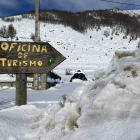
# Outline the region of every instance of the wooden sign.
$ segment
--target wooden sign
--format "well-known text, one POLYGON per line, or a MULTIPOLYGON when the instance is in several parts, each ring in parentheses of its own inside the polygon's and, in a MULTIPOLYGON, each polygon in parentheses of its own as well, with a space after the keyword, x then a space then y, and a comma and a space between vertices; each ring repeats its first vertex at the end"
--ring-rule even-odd
POLYGON ((47 73, 50 71, 66 59, 66 58, 48 43, 44 42, 4 42, 0 41, 0 73, 47 73))

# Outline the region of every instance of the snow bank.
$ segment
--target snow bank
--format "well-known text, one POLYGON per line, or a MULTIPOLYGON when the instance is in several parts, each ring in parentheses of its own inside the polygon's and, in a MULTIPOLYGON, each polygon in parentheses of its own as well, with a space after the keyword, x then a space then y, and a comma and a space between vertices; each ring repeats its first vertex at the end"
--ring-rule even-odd
POLYGON ((26 131, 28 126, 36 116, 36 114, 41 114, 41 110, 32 105, 27 105, 25 106, 16 106, 8 109, 4 109, 0 111, 0 139, 3 140, 24 140, 26 139, 22 138, 23 134, 25 134, 26 131))
POLYGON ((110 64, 107 69, 102 71, 95 74, 96 82, 85 82, 79 87, 71 94, 62 96, 63 101, 58 104, 50 105, 47 109, 43 117, 33 124, 31 125, 36 125, 39 127, 36 127, 37 133, 32 139, 40 138, 42 140, 46 139, 53 140, 74 140, 86 140, 84 139, 93 140, 138 140, 140 137, 140 94, 139 90, 140 84, 140 64, 139 62, 140 50, 136 50, 132 52, 121 52, 117 51, 110 64))

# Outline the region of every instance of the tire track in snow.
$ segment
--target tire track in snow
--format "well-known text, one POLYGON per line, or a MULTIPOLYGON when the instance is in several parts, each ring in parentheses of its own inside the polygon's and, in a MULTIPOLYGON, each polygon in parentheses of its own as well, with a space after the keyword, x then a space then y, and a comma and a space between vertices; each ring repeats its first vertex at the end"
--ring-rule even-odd
POLYGON ((5 99, 1 98, 0 101, 0 110, 8 108, 14 106, 11 102, 15 101, 13 100, 15 99, 5 99))

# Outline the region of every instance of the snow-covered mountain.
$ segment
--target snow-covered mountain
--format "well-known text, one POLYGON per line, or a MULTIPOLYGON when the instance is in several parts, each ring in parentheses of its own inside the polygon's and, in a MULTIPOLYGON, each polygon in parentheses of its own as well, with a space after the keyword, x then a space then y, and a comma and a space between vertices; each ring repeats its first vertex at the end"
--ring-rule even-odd
MULTIPOLYGON (((57 67, 55 69, 56 72, 60 74, 63 72, 64 74, 65 69, 69 68, 73 71, 76 71, 77 69, 81 69, 85 72, 87 76, 92 77, 91 74, 93 75, 93 71, 94 71, 105 68, 109 63, 113 56, 115 51, 118 50, 131 50, 136 49, 136 46, 138 46, 139 37, 133 40, 131 36, 129 34, 128 36, 124 38, 125 34, 116 26, 112 27, 106 26, 107 27, 100 26, 100 28, 96 27, 95 28, 87 29, 85 33, 81 33, 68 26, 66 26, 59 24, 52 24, 44 22, 40 22, 40 34, 41 40, 45 42, 47 41, 48 42, 65 56, 67 59, 57 67), (106 30, 108 30, 109 35, 107 36, 104 35, 106 30)), ((17 31, 17 36, 19 40, 18 41, 33 41, 29 38, 31 38, 31 33, 34 33, 35 27, 34 15, 30 14, 26 14, 28 15, 26 16, 31 18, 21 18, 24 16, 18 15, 20 16, 15 16, 15 21, 13 22, 5 22, 4 20, 0 19, 0 26, 1 28, 3 24, 4 25, 8 26, 10 24, 14 24, 13 25, 17 31)), ((48 15, 54 19, 59 19, 58 15, 50 12, 48 15)), ((9 40, 11 39, 8 39, 0 38, 1 41, 9 40)), ((16 41, 15 37, 13 41, 16 41)))

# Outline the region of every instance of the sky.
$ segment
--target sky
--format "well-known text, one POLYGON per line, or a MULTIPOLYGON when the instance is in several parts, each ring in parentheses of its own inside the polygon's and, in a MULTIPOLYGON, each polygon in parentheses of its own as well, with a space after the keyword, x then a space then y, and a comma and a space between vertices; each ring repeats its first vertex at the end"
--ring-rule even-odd
MULTIPOLYGON (((127 5, 123 4, 108 2, 103 1, 99 0, 40 0, 40 9, 53 9, 65 11, 69 11, 76 12, 88 10, 106 9, 120 8, 121 9, 140 9, 140 6, 127 5)), ((35 10, 35 1, 37 0, 0 0, 0 17, 5 17, 13 15, 17 13, 23 13, 27 12, 31 10, 35 10)), ((140 5, 140 1, 138 0, 112 0, 110 1, 125 3, 137 5, 140 5)))

